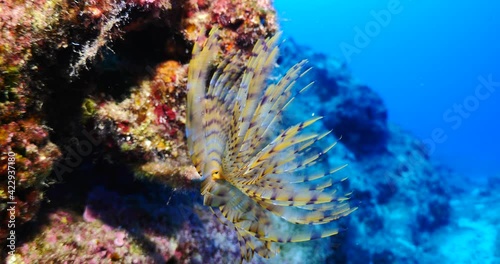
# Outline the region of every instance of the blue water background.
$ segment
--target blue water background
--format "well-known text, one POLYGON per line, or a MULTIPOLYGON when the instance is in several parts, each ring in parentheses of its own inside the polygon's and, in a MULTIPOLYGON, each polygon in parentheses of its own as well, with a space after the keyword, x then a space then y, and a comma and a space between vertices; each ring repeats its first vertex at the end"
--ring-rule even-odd
POLYGON ((480 78, 488 79, 489 74, 494 82, 500 82, 500 2, 491 0, 467 1, 365 0, 308 0, 274 0, 285 37, 293 37, 298 43, 307 45, 315 50, 341 59, 347 62, 354 76, 380 94, 389 108, 389 120, 409 130, 426 143, 431 155, 465 176, 482 177, 500 174, 500 85, 493 86, 493 93, 483 87, 479 87, 480 99, 476 96, 476 89, 481 83, 480 78), (361 42, 355 43, 356 27, 366 34, 366 26, 371 30, 368 44, 361 42), (373 14, 385 14, 389 9, 393 11, 387 23, 377 21, 373 14), (469 104, 461 114, 453 106, 465 103, 469 104), (360 47, 355 53, 349 54, 346 47, 360 47), (378 32, 375 22, 381 27, 378 32))

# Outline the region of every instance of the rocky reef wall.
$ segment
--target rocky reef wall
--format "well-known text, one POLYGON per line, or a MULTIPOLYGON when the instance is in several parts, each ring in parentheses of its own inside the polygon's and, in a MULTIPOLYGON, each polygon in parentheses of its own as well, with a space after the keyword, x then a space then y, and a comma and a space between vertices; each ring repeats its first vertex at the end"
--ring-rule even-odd
MULTIPOLYGON (((184 141, 186 77, 191 48, 213 26, 221 26, 221 48, 225 55, 241 50, 243 60, 257 39, 273 35, 279 29, 271 0, 192 0, 70 1, 48 0, 22 2, 7 0, 0 7, 0 153, 0 207, 10 200, 7 186, 7 153, 15 153, 16 178, 14 199, 17 203, 16 214, 18 237, 16 255, 10 256, 2 249, 2 258, 11 263, 62 262, 88 263, 232 263, 240 258, 235 234, 215 219, 207 208, 203 207, 195 179, 199 177, 190 163, 184 141)), ((313 115, 324 115, 322 126, 332 130, 334 135, 327 140, 339 142, 323 162, 327 167, 350 164, 340 172, 348 178, 344 187, 352 190, 352 201, 359 209, 342 221, 343 232, 332 238, 284 246, 279 255, 266 263, 297 263, 307 259, 312 263, 375 263, 440 261, 440 252, 429 239, 441 234, 456 213, 450 203, 451 192, 443 180, 453 174, 445 168, 435 165, 419 142, 409 133, 387 121, 388 112, 381 98, 368 86, 356 80, 342 62, 313 52, 290 39, 282 45, 276 76, 300 60, 307 59, 313 68, 296 86, 304 86, 315 80, 314 88, 299 97, 282 123, 295 123, 313 115)), ((8 213, 3 206, 0 215, 2 242, 7 236, 8 213)), ((264 263, 264 259, 254 258, 252 263, 264 263)))

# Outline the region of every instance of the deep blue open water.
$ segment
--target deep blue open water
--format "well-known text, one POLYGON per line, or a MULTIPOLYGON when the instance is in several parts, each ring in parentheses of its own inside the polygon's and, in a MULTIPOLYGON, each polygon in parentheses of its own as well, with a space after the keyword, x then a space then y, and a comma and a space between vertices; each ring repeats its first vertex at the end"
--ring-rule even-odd
POLYGON ((389 120, 411 131, 425 143, 430 154, 437 160, 443 162, 463 176, 476 178, 500 174, 500 18, 500 2, 489 0, 469 1, 355 0, 346 1, 334 0, 274 0, 285 38, 293 38, 297 43, 307 45, 319 52, 339 58, 348 64, 354 76, 369 86, 381 95, 389 110, 389 120))

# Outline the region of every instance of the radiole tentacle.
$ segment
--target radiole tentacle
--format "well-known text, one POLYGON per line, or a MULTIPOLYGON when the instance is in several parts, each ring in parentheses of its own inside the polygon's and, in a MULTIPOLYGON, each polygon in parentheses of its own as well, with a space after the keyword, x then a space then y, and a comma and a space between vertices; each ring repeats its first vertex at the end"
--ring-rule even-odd
POLYGON ((349 205, 349 195, 343 192, 338 183, 345 181, 345 177, 338 179, 333 175, 346 166, 327 168, 320 162, 337 143, 323 143, 332 132, 312 132, 314 125, 320 123, 321 117, 315 117, 277 132, 280 117, 297 96, 311 87, 313 82, 300 89, 295 88, 298 79, 311 70, 305 68, 306 61, 301 61, 288 70, 278 82, 269 84, 268 79, 275 65, 279 52, 279 34, 256 43, 245 65, 240 64, 242 53, 236 52, 228 56, 213 69, 213 64, 219 52, 219 29, 213 29, 202 47, 195 45, 189 68, 186 131, 189 151, 193 162, 203 179, 201 192, 204 197, 204 202, 224 224, 233 228, 238 234, 242 260, 250 261, 255 253, 267 259, 278 253, 278 243, 308 241, 338 234, 337 220, 357 210, 349 205), (214 72, 210 78, 209 72, 214 72))

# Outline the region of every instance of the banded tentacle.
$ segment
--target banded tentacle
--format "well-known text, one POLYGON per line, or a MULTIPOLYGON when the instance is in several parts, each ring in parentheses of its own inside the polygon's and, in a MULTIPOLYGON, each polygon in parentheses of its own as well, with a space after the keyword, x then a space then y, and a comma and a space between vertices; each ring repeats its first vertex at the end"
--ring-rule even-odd
POLYGON ((238 62, 243 54, 234 53, 218 64, 210 80, 208 81, 211 66, 219 51, 218 30, 213 30, 202 47, 195 45, 189 69, 186 132, 189 150, 194 164, 203 177, 202 190, 205 205, 210 206, 215 215, 225 224, 234 228, 238 234, 242 260, 250 260, 255 252, 264 257, 270 257, 278 253, 278 242, 300 242, 335 235, 338 231, 336 220, 348 215, 356 209, 349 206, 349 195, 343 192, 338 183, 346 178, 335 179, 334 174, 346 166, 328 169, 319 162, 335 146, 336 142, 329 144, 322 143, 332 132, 315 133, 307 132, 321 121, 321 117, 316 117, 290 127, 275 135, 277 124, 284 110, 302 93, 311 87, 312 83, 300 89, 295 88, 298 79, 308 72, 305 61, 297 63, 275 84, 267 83, 279 53, 279 34, 266 40, 258 40, 244 66, 238 62))

